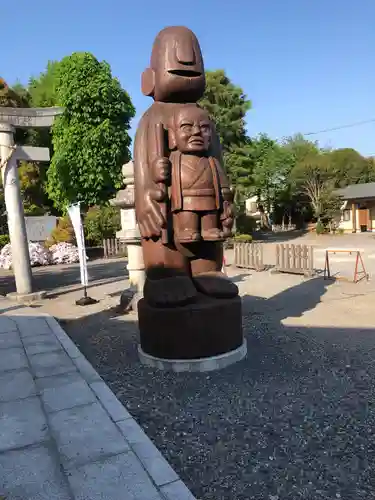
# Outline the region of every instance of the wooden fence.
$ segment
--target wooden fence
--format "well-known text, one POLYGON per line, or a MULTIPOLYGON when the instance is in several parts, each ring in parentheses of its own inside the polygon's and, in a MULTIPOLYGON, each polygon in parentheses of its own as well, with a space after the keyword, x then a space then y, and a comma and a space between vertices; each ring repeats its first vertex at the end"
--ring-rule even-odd
POLYGON ((305 245, 285 244, 276 244, 276 265, 274 271, 278 272, 296 274, 301 274, 305 276, 310 277, 314 275, 313 258, 313 247, 305 245))
POLYGON ((282 224, 280 225, 272 225, 272 232, 287 232, 296 230, 296 225, 294 224, 290 224, 286 225, 282 224))
POLYGON ((112 239, 103 239, 104 258, 108 258, 112 257, 121 256, 126 254, 126 248, 127 246, 125 242, 119 240, 119 239, 114 238, 112 239))
POLYGON ((234 263, 236 267, 242 268, 253 269, 257 271, 262 271, 265 267, 263 263, 263 247, 261 243, 256 243, 242 242, 234 241, 234 263))

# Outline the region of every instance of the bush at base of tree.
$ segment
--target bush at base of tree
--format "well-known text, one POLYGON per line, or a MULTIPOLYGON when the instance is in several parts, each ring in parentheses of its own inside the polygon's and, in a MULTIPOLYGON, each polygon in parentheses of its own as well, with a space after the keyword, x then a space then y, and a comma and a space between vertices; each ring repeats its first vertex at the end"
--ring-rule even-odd
POLYGON ((104 239, 116 237, 116 232, 121 229, 120 211, 117 208, 108 206, 102 207, 96 207, 89 208, 84 220, 85 236, 88 245, 95 246, 101 246, 104 239))
POLYGON ((322 222, 320 221, 318 221, 315 228, 316 234, 320 235, 325 233, 326 231, 324 226, 322 222))
POLYGON ((239 234, 243 234, 250 235, 256 230, 257 226, 257 224, 255 218, 247 215, 245 214, 241 214, 237 216, 236 221, 236 230, 239 234))
POLYGON ((234 236, 233 240, 239 242, 248 243, 252 242, 253 238, 251 235, 247 234, 238 234, 234 236))
POLYGON ((8 234, 3 234, 1 235, 0 236, 0 249, 2 248, 10 242, 10 239, 8 234))
POLYGON ((46 242, 46 245, 48 248, 58 243, 65 242, 75 244, 75 236, 73 227, 69 216, 66 216, 59 219, 57 226, 54 228, 46 242))

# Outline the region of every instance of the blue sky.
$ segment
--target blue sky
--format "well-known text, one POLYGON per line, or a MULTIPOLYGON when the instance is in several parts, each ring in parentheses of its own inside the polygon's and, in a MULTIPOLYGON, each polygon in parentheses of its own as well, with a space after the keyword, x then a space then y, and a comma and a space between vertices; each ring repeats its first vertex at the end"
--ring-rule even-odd
MULTIPOLYGON (((253 107, 247 116, 248 131, 252 135, 264 132, 275 138, 281 138, 297 132, 307 133, 360 121, 375 119, 375 0, 197 0, 193 2, 166 0, 90 0, 35 0, 31 2, 17 2, 17 9, 12 9, 12 0, 1 6, 2 28, 1 75, 11 84, 18 79, 25 83, 31 75, 36 75, 44 69, 48 60, 59 59, 75 51, 91 51, 97 58, 109 61, 115 75, 130 94, 137 111, 133 127, 143 112, 152 102, 140 92, 140 74, 148 64, 153 40, 159 30, 168 25, 186 25, 196 33, 200 41, 207 69, 223 68, 234 83, 239 84, 252 101, 253 107)), ((363 155, 375 155, 375 122, 365 125, 312 136, 324 146, 357 148, 363 155)))

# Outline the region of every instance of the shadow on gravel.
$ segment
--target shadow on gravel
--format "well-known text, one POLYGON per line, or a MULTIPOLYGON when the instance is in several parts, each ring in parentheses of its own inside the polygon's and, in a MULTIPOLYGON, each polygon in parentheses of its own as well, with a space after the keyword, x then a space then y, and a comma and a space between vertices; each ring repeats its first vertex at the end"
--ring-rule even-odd
POLYGON ((333 500, 361 500, 374 498, 375 442, 374 432, 375 420, 375 329, 325 328, 284 326, 281 322, 284 318, 300 316, 317 305, 330 284, 316 277, 266 300, 248 296, 243 298, 243 316, 244 330, 248 343, 248 354, 245 360, 219 372, 178 374, 161 372, 140 365, 137 355, 137 324, 135 316, 116 316, 112 310, 63 323, 67 332, 160 449, 197 498, 204 500, 333 500))
MULTIPOLYGON (((48 296, 55 297, 72 291, 72 287, 81 288, 80 279, 80 271, 79 264, 62 266, 64 265, 33 268, 33 281, 35 290, 54 291, 48 296), (69 287, 68 291, 63 289, 69 287)), ((89 288, 100 284, 111 283, 122 280, 127 279, 128 274, 126 270, 125 260, 108 261, 97 263, 95 261, 88 264, 89 288)), ((5 295, 16 290, 15 287, 14 277, 11 271, 5 271, 1 270, 0 279, 0 294, 5 295)))

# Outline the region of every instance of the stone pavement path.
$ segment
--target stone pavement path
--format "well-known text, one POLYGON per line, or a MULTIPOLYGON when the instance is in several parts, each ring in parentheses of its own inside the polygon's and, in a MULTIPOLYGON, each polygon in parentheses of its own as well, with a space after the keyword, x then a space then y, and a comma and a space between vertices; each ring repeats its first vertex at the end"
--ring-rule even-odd
POLYGON ((53 318, 30 309, 6 308, 8 302, 0 300, 0 358, 0 494, 7 500, 70 500, 75 499, 86 500, 194 500, 193 496, 139 426, 53 318))

